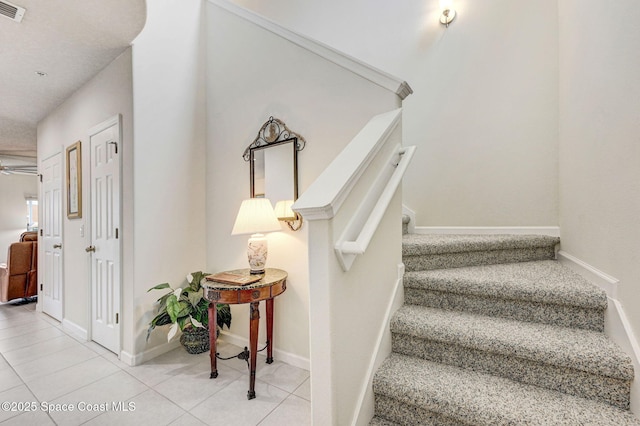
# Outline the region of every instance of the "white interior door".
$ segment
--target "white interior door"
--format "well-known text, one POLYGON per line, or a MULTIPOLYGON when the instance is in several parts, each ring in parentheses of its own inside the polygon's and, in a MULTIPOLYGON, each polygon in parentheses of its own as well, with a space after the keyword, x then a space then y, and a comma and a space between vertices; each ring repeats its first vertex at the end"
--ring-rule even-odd
POLYGON ((120 146, 120 117, 115 118, 99 125, 90 131, 91 197, 91 244, 87 249, 92 255, 92 321, 91 330, 92 340, 115 353, 120 352, 120 326, 119 322, 121 273, 120 224, 120 146))
POLYGON ((41 239, 43 262, 38 263, 44 266, 44 272, 38 275, 42 284, 40 296, 43 306, 43 311, 61 322, 63 311, 63 282, 62 278, 63 264, 62 235, 62 224, 63 208, 62 204, 63 174, 62 153, 57 153, 42 162, 42 190, 41 194, 42 200, 41 205, 42 217, 40 221, 41 239))

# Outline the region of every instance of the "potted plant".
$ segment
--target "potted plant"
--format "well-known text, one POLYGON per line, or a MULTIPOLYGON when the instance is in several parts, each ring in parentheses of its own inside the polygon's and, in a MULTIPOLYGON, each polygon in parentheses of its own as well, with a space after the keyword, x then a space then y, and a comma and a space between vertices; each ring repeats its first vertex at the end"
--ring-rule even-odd
MULTIPOLYGON (((167 289, 171 290, 157 300, 157 315, 151 320, 147 335, 147 341, 154 327, 172 324, 168 334, 168 342, 177 334, 179 328, 183 333, 180 340, 183 346, 190 353, 196 354, 209 351, 208 307, 210 302, 204 296, 204 290, 200 284, 201 280, 208 274, 198 271, 187 275, 187 287, 173 289, 169 283, 163 283, 152 287, 147 291, 167 289)), ((217 304, 217 327, 218 331, 225 325, 229 328, 232 320, 231 311, 228 304, 217 304)))

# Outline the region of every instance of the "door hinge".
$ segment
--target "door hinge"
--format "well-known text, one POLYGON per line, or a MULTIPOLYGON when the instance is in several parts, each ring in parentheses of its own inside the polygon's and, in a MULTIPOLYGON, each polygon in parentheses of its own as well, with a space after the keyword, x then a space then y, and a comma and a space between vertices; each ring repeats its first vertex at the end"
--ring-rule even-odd
POLYGON ((43 181, 43 176, 42 174, 38 174, 40 183, 44 182, 43 181))
POLYGON ((40 291, 43 291, 43 285, 41 282, 40 287, 40 291))
POLYGON ((115 238, 118 239, 119 237, 119 230, 117 227, 115 230, 115 238))
POLYGON ((116 319, 115 323, 118 324, 119 324, 119 315, 117 312, 115 317, 116 319))
POLYGON ((118 154, 118 143, 114 141, 109 141, 108 144, 111 145, 111 144, 115 145, 115 154, 118 154))
POLYGON ((40 236, 43 236, 43 229, 40 229, 40 236))

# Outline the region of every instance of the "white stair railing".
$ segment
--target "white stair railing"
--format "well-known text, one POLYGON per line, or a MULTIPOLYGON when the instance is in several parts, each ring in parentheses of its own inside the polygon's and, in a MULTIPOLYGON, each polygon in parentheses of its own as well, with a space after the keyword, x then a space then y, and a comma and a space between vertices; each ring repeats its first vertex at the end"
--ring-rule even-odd
MULTIPOLYGON (((392 160, 388 161, 396 169, 387 181, 382 193, 378 195, 376 192, 371 192, 371 198, 378 198, 374 206, 364 224, 357 220, 352 220, 336 243, 335 248, 336 254, 344 271, 348 271, 351 267, 357 256, 365 253, 369 244, 383 217, 399 185, 414 154, 416 147, 412 146, 409 147, 400 147, 392 156, 392 160), (355 229, 360 229, 358 236, 353 240, 349 240, 348 235, 352 234, 355 229)), ((381 182, 387 179, 386 170, 383 170, 376 182, 381 182)), ((363 202, 360 208, 364 210, 368 203, 363 202)), ((361 215, 356 214, 353 218, 359 218, 361 215)))

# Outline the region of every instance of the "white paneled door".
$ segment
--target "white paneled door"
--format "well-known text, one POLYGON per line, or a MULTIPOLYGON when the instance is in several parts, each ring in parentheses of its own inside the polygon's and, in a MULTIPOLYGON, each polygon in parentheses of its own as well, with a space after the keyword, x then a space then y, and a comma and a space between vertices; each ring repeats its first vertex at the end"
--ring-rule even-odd
POLYGON ((42 161, 42 168, 41 211, 43 216, 40 221, 41 234, 42 254, 43 273, 38 275, 41 283, 40 296, 45 313, 60 321, 63 315, 63 282, 62 278, 63 264, 62 235, 62 225, 63 209, 62 202, 63 180, 63 171, 62 154, 58 153, 42 161))
POLYGON ((92 257, 91 277, 92 293, 92 317, 91 332, 92 340, 115 353, 120 352, 120 317, 121 255, 120 232, 120 188, 121 124, 120 117, 118 116, 95 127, 90 131, 91 227, 91 243, 86 249, 92 257))

